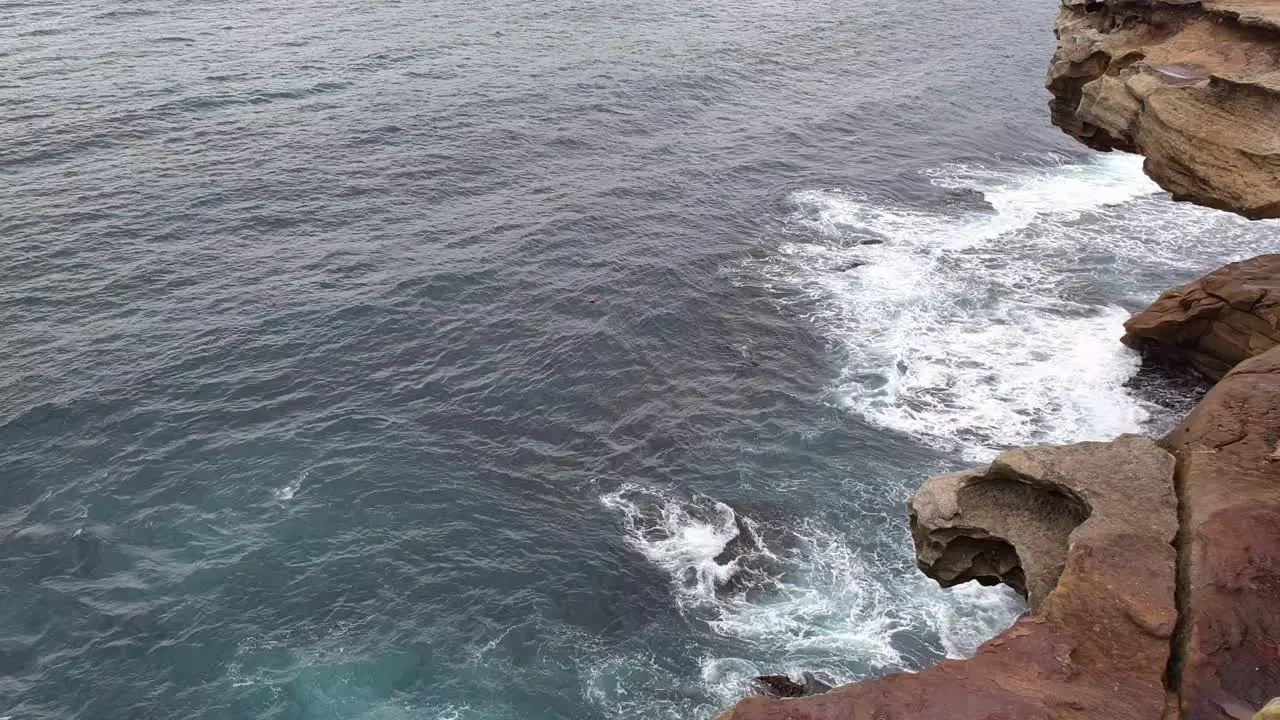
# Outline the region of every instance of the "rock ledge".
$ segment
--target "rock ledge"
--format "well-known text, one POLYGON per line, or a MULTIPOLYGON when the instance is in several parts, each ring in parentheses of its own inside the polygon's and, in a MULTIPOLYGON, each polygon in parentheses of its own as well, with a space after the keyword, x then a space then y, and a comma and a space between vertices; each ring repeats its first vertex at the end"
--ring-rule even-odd
POLYGON ((1235 212, 1254 219, 1280 217, 1280 75, 1280 3, 1267 0, 1065 0, 1056 24, 1059 43, 1047 77, 1053 123, 1091 147, 1102 150, 1123 150, 1146 155, 1145 171, 1176 198, 1235 212))
POLYGON ((1179 366, 1188 365, 1210 380, 1219 380, 1235 365, 1280 344, 1280 255, 1263 255, 1247 261, 1229 264, 1191 283, 1166 291, 1146 310, 1133 316, 1125 324, 1124 343, 1164 363, 1179 366))

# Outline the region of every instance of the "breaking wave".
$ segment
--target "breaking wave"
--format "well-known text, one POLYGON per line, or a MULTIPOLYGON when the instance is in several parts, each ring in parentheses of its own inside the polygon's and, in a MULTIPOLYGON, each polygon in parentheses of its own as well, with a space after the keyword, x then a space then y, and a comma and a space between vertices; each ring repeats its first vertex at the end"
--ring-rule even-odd
POLYGON ((957 164, 926 173, 949 200, 940 210, 913 210, 842 190, 805 190, 792 194, 788 238, 771 257, 749 263, 751 272, 763 273, 775 287, 797 294, 811 320, 848 355, 835 394, 843 404, 876 426, 913 436, 980 462, 1004 447, 1110 438, 1120 433, 1141 431, 1161 410, 1127 386, 1140 365, 1137 355, 1116 342, 1130 311, 1103 298, 1151 295, 1136 276, 1202 264, 1211 266, 1266 243, 1264 237, 1245 231, 1245 221, 1224 214, 1169 202, 1143 173, 1138 157, 1113 154, 1075 165, 1058 159, 1012 170, 957 164))
MULTIPOLYGON (((1263 251, 1271 244, 1265 232, 1231 215, 1171 203, 1142 172, 1139 158, 1115 154, 1076 164, 1055 156, 1023 161, 1011 168, 956 164, 924 173, 944 199, 926 211, 843 190, 801 190, 790 195, 786 234, 776 253, 744 262, 742 284, 763 284, 817 325, 846 357, 833 393, 842 405, 871 423, 979 462, 1010 446, 1081 441, 1158 428, 1170 409, 1133 384, 1139 358, 1117 341, 1130 310, 1116 302, 1142 303, 1186 273, 1263 251)), ((671 717, 709 717, 749 693, 751 679, 759 674, 812 672, 826 682, 843 683, 898 671, 921 669, 942 657, 963 658, 1016 619, 1026 606, 1011 590, 968 584, 945 591, 917 572, 909 544, 898 537, 868 541, 813 519, 790 523, 749 517, 716 498, 627 484, 600 499, 623 520, 628 544, 669 577, 673 602, 728 643, 703 652, 700 692, 715 702, 669 707, 671 717)), ((655 678, 641 657, 618 656, 590 671, 617 684, 595 696, 598 705, 616 713, 638 712, 618 677, 655 678)))
POLYGON ((785 528, 742 515, 727 504, 705 497, 682 498, 675 493, 629 484, 600 498, 603 505, 623 517, 628 543, 669 575, 673 597, 685 613, 705 621, 713 632, 744 652, 733 654, 709 652, 702 659, 702 689, 724 707, 748 693, 751 678, 765 673, 809 671, 830 682, 841 683, 901 670, 917 670, 939 656, 963 657, 1015 619, 1023 605, 1010 591, 975 586, 945 591, 916 573, 909 546, 884 550, 862 547, 840 531, 809 520, 785 528))

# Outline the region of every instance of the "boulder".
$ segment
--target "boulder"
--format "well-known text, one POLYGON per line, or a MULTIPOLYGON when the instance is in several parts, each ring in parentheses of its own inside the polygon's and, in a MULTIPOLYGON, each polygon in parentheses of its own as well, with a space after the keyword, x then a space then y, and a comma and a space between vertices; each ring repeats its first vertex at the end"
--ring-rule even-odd
POLYGON ((1280 346, 1238 364, 1205 397, 1187 419, 1163 443, 1177 458, 1176 480, 1180 499, 1182 530, 1179 537, 1181 615, 1171 679, 1179 690, 1183 720, 1223 720, 1248 717, 1280 694, 1280 457, 1277 453, 1277 434, 1280 430, 1280 346))
POLYGON ((1039 447, 1005 452, 987 468, 928 481, 911 503, 913 530, 923 569, 949 584, 968 576, 989 582, 1006 581, 1030 595, 1031 612, 968 659, 946 661, 925 671, 872 679, 815 696, 790 699, 747 697, 724 717, 734 720, 932 720, 938 718, 1031 720, 1160 719, 1168 700, 1163 680, 1176 619, 1174 538, 1177 530, 1172 457, 1146 438, 1129 435, 1108 443, 1085 443, 1064 447, 1039 447))
POLYGON ((1218 380, 1238 363, 1280 344, 1280 255, 1264 255, 1246 261, 1229 264, 1191 283, 1166 291, 1147 309, 1126 321, 1123 342, 1164 363, 1189 366, 1211 380, 1218 380))
POLYGON ((1250 218, 1280 217, 1280 123, 1274 121, 1280 111, 1280 4, 1269 0, 1064 0, 1056 25, 1058 44, 1046 81, 1053 98, 1050 104, 1052 122, 1090 147, 1102 150, 1123 150, 1146 155, 1145 171, 1177 199, 1236 212, 1250 218))

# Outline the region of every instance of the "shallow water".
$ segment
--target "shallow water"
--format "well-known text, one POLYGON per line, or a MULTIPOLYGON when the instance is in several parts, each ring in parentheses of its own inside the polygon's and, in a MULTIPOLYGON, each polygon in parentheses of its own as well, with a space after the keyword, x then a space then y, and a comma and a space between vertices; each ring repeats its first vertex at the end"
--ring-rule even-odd
POLYGON ((1188 389, 1147 374, 1116 340, 1122 319, 1167 286, 1277 245, 1276 226, 1173 203, 1142 176, 1138 158, 1089 154, 1049 127, 1041 83, 1052 41, 1052 3, 491 2, 13 2, 0 1, 0 313, 0 718, 708 718, 742 695, 751 674, 807 669, 841 682, 961 657, 1016 617, 1019 602, 996 589, 940 590, 914 570, 902 503, 925 476, 987 459, 1000 447, 1159 431, 1188 403, 1188 389))

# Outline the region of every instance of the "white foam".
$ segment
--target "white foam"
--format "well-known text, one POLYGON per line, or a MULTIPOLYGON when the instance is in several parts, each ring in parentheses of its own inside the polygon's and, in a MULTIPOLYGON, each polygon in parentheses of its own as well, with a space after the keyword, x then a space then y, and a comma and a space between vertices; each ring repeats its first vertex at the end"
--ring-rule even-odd
POLYGON ((282 502, 286 502, 292 500, 301 488, 310 471, 304 470, 299 475, 284 486, 276 489, 273 493, 276 499, 282 502))
MULTIPOLYGON (((785 648, 788 657, 808 660, 843 653, 862 663, 880 667, 900 667, 902 659, 892 642, 894 634, 912 624, 903 614, 902 598, 874 567, 875 563, 840 536, 824 528, 806 526, 793 530, 797 544, 786 556, 786 574, 765 598, 725 597, 719 617, 709 623, 714 631, 764 647, 785 648)), ((793 669, 818 669, 797 663, 793 669)), ((843 675, 839 669, 827 669, 843 675)))
POLYGON ((958 165, 928 173, 937 186, 980 193, 992 210, 973 208, 931 212, 894 207, 843 191, 803 191, 793 194, 793 222, 803 237, 781 245, 778 254, 750 268, 801 293, 814 321, 848 353, 848 363, 835 395, 852 410, 877 426, 909 434, 964 454, 971 460, 987 459, 1001 447, 1107 438, 1141 429, 1150 409, 1124 386, 1138 367, 1138 357, 1117 342, 1128 314, 1123 308, 1077 299, 1074 261, 1085 255, 1144 251, 1117 241, 1080 218, 1097 215, 1103 225, 1135 215, 1180 215, 1204 225, 1223 222, 1221 215, 1153 199, 1159 188, 1143 175, 1139 158, 1115 154, 1081 164, 1050 163, 1014 170, 958 165), (1124 206, 1123 214, 1107 215, 1113 206, 1124 206))
POLYGON ((715 559, 739 533, 736 514, 727 504, 712 501, 701 505, 678 502, 669 497, 628 484, 619 490, 601 497, 606 507, 622 511, 631 527, 627 539, 651 561, 668 572, 683 600, 704 603, 715 603, 717 588, 728 582, 740 569, 738 557, 722 565, 715 559))
POLYGON ((1023 599, 1012 589, 1004 586, 985 587, 975 582, 969 582, 939 593, 932 580, 922 579, 933 593, 925 593, 938 599, 927 604, 933 609, 929 614, 932 627, 937 634, 948 658, 955 659, 971 657, 980 645, 1010 626, 1025 607, 1023 599))
MULTIPOLYGON (((1117 342, 1127 312, 1081 291, 1080 274, 1110 260, 1119 272, 1182 272, 1261 252, 1274 245, 1269 232, 1232 216, 1169 202, 1142 173, 1140 158, 1115 154, 1073 164, 1054 157, 1015 163, 1016 169, 957 164, 926 173, 941 188, 979 193, 987 205, 922 212, 843 191, 809 190, 793 194, 792 234, 773 257, 746 262, 744 283, 786 288, 781 301, 793 303, 847 354, 847 366, 833 391, 843 404, 872 423, 983 460, 1004 446, 1103 438, 1140 429, 1150 410, 1124 386, 1137 368, 1137 358, 1117 342)), ((937 654, 962 658, 1012 623, 1026 606, 1012 590, 967 584, 946 591, 915 571, 909 543, 866 541, 813 521, 746 543, 777 563, 747 592, 734 586, 750 568, 723 553, 743 530, 762 527, 721 501, 629 485, 601 499, 627 520, 627 541, 670 576, 675 603, 727 641, 703 656, 700 693, 715 701, 680 699, 654 703, 640 696, 674 682, 648 658, 621 655, 588 667, 592 701, 620 716, 708 718, 748 693, 750 680, 761 673, 810 671, 838 683, 919 667, 937 654)))
POLYGON ((871 675, 918 668, 917 658, 903 656, 902 634, 915 638, 936 634, 947 656, 963 656, 1013 621, 1022 608, 1021 600, 1007 591, 977 587, 946 591, 914 573, 909 547, 896 548, 892 557, 879 556, 860 548, 844 533, 809 522, 784 530, 785 547, 767 548, 757 535, 749 546, 777 561, 774 571, 750 591, 729 591, 725 585, 738 569, 739 558, 714 568, 708 567, 737 536, 736 525, 760 527, 727 505, 707 498, 684 500, 666 492, 628 484, 600 501, 626 518, 627 541, 671 576, 674 598, 681 607, 705 621, 713 632, 753 650, 748 658, 707 654, 702 660, 702 691, 717 699, 721 708, 748 693, 750 679, 763 673, 812 671, 840 684, 871 675))

